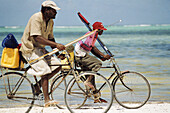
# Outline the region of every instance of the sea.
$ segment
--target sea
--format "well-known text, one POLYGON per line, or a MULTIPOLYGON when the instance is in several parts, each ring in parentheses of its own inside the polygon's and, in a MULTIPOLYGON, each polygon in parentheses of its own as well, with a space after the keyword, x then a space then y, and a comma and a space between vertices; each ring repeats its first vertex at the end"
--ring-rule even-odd
MULTIPOLYGON (((113 54, 116 61, 122 71, 127 70, 136 71, 141 73, 148 79, 151 86, 151 91, 152 89, 151 95, 150 102, 170 102, 170 25, 124 25, 122 26, 114 26, 106 27, 108 31, 104 31, 102 36, 100 38, 113 54)), ((55 39, 58 43, 64 44, 64 45, 84 35, 88 30, 85 26, 55 26, 53 31, 55 39)), ((21 43, 21 38, 23 34, 25 26, 0 26, 0 43, 1 45, 3 39, 10 33, 14 35, 18 42, 21 43)), ((104 53, 106 52, 102 48, 98 42, 96 42, 96 46, 104 53)), ((1 58, 3 48, 0 45, 0 58, 1 58)), ((49 47, 46 48, 50 51, 52 50, 49 47)), ((102 63, 107 65, 107 61, 102 63)), ((0 81, 2 84, 2 78, 0 81)), ((106 72, 107 74, 107 69, 106 72)))

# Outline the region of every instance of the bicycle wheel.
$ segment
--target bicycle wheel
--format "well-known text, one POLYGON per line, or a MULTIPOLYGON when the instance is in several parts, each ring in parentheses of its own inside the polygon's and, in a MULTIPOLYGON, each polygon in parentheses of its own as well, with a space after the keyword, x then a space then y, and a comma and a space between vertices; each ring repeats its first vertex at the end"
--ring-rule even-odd
POLYGON ((91 111, 103 113, 107 112, 110 108, 112 104, 113 100, 113 91, 111 86, 109 82, 106 78, 99 74, 90 72, 85 72, 81 74, 80 74, 78 78, 73 78, 68 84, 66 88, 65 95, 65 101, 66 105, 70 112, 80 112, 78 109, 78 108, 82 110, 81 111, 82 113, 85 112, 90 109, 91 111), (89 76, 89 75, 93 76, 95 79, 95 84, 96 90, 95 94, 98 94, 98 96, 106 101, 107 103, 102 102, 96 103, 94 103, 94 91, 92 91, 89 87, 84 84, 85 81, 87 76, 89 76))
POLYGON ((64 94, 66 87, 68 83, 66 82, 71 81, 69 80, 73 77, 71 76, 67 76, 65 79, 62 73, 58 74, 57 76, 53 81, 51 85, 50 91, 51 93, 51 97, 52 99, 57 101, 58 102, 59 102, 57 106, 58 108, 63 109, 61 108, 66 108, 66 106, 64 100, 64 94))
POLYGON ((122 73, 121 80, 117 76, 117 79, 111 84, 114 84, 115 98, 118 103, 122 106, 129 109, 134 109, 142 107, 149 99, 150 98, 151 90, 150 85, 147 79, 141 74, 136 72, 128 71, 123 73, 122 73), (121 81, 122 79, 123 83, 123 85, 121 81))
POLYGON ((23 112, 27 112, 26 113, 30 111, 34 103, 34 92, 33 94, 34 88, 29 79, 24 76, 23 75, 23 74, 16 72, 8 72, 6 73, 5 73, 1 80, 2 80, 1 86, 2 85, 4 86, 3 91, 1 91, 1 97, 3 96, 0 101, 1 101, 0 105, 1 107, 10 108, 23 108, 23 112))

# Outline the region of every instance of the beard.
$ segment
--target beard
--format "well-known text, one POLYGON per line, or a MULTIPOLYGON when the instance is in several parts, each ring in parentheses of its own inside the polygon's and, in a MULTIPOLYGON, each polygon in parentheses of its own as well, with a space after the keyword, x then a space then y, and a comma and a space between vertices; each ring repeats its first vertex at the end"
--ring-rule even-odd
POLYGON ((50 13, 49 12, 48 17, 50 17, 50 19, 55 19, 56 18, 56 14, 52 13, 50 13))
POLYGON ((51 16, 51 19, 55 19, 56 17, 57 16, 53 16, 52 18, 51 16))
POLYGON ((53 14, 50 15, 51 19, 55 19, 56 18, 56 14, 51 15, 53 14))

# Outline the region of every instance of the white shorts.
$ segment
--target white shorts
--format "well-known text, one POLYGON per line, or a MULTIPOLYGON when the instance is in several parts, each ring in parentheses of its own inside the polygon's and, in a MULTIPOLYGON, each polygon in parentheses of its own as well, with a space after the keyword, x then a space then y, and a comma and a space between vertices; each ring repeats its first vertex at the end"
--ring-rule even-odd
MULTIPOLYGON (((51 63, 51 65, 60 64, 60 60, 58 59, 52 55, 53 56, 49 56, 31 65, 31 68, 26 72, 31 75, 41 76, 51 73, 57 68, 59 67, 57 66, 49 66, 51 63)), ((44 55, 45 54, 49 52, 43 48, 35 48, 32 53, 33 54, 23 54, 23 57, 27 59, 27 61, 33 60, 39 58, 39 57, 44 55)))

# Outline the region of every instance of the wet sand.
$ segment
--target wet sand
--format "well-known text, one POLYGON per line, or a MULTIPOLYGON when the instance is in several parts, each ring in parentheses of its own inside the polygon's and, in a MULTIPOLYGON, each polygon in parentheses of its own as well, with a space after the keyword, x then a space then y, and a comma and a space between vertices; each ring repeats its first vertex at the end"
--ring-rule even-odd
MULTIPOLYGON (((136 109, 128 109, 124 108, 117 104, 112 106, 110 110, 109 109, 108 113, 170 113, 170 103, 166 103, 154 102, 155 103, 151 102, 153 103, 148 103, 143 106, 143 107, 136 109)), ((28 113, 68 113, 70 112, 66 109, 59 109, 55 107, 50 107, 46 108, 40 107, 35 107, 28 113)), ((23 113, 23 108, 1 108, 0 111, 0 113, 23 113)), ((84 112, 89 113, 100 112, 100 110, 92 109, 85 110, 85 111, 81 109, 77 110, 78 113, 82 113, 84 112)))

